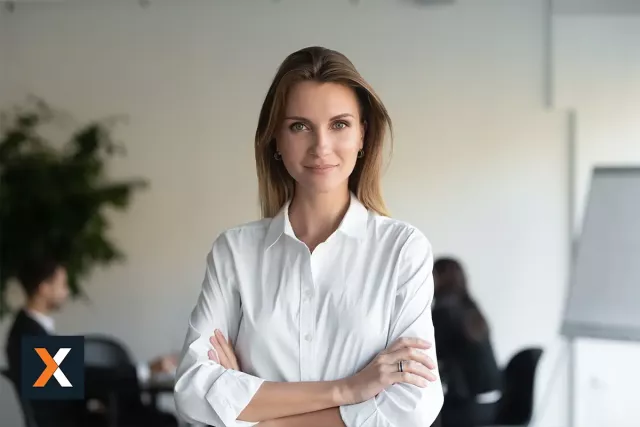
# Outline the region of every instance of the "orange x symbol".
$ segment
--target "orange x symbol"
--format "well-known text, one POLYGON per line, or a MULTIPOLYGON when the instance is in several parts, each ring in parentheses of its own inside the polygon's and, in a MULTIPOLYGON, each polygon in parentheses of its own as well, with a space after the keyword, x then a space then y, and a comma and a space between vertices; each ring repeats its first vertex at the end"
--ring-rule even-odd
POLYGON ((57 369, 58 369, 58 365, 45 348, 35 348, 35 350, 45 364, 46 366, 45 370, 41 374, 32 387, 44 387, 57 369))

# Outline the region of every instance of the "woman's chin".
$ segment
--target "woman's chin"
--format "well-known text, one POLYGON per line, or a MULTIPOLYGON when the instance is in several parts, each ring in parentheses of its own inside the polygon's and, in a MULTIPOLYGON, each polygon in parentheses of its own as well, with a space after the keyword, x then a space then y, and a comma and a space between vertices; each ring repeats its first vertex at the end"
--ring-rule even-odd
POLYGON ((320 179, 316 178, 314 179, 306 180, 302 186, 306 192, 318 194, 326 194, 342 190, 347 182, 346 180, 342 181, 337 181, 334 179, 320 179))

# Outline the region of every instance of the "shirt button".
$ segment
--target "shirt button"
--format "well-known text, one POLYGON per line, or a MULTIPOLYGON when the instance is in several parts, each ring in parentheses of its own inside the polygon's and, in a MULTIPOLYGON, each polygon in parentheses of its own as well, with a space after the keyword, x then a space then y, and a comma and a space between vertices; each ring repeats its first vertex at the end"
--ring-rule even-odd
POLYGON ((308 342, 309 342, 313 339, 312 338, 311 334, 306 334, 304 337, 304 339, 308 342))
POLYGON ((304 295, 306 300, 308 300, 312 299, 313 293, 311 290, 307 290, 304 295))

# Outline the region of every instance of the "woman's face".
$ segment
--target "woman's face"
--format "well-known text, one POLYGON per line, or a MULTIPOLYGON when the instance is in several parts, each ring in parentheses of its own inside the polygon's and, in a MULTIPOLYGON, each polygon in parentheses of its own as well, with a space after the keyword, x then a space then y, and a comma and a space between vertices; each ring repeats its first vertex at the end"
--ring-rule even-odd
POLYGON ((363 148, 364 127, 361 123, 358 102, 354 90, 341 84, 306 81, 295 84, 290 91, 287 98, 284 119, 276 135, 277 149, 287 170, 297 183, 297 189, 314 193, 326 193, 338 190, 342 190, 348 186, 348 178, 353 171, 357 160, 358 151, 363 148))

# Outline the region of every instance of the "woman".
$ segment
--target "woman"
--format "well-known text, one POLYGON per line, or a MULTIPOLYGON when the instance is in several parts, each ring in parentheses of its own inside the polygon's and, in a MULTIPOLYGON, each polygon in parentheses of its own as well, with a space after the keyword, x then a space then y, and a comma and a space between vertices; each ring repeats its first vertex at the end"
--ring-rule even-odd
POLYGON ((310 47, 291 54, 279 68, 262 107, 255 138, 256 161, 263 220, 227 230, 216 239, 209 254, 202 291, 191 316, 175 387, 175 402, 184 420, 228 427, 248 425, 326 427, 429 426, 439 412, 443 398, 437 372, 430 307, 433 293, 431 245, 418 229, 387 217, 380 182, 385 131, 392 125, 383 103, 343 54, 323 48, 310 47))
POLYGON ((495 421, 496 402, 500 396, 501 374, 496 362, 490 339, 488 324, 475 302, 468 293, 465 274, 461 265, 457 260, 450 258, 441 258, 434 263, 435 293, 435 301, 433 313, 433 320, 435 327, 435 338, 442 377, 447 391, 441 417, 442 427, 466 427, 490 425, 495 421))

